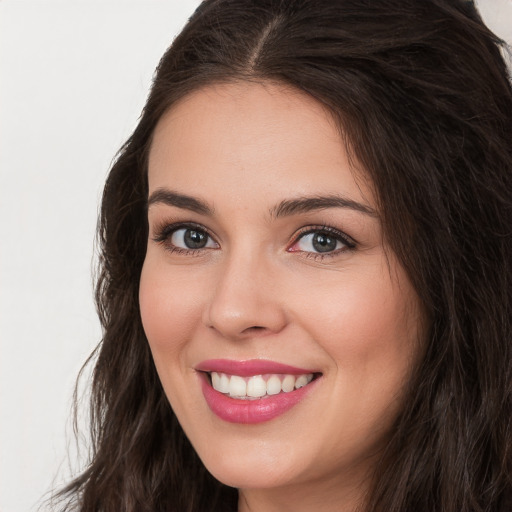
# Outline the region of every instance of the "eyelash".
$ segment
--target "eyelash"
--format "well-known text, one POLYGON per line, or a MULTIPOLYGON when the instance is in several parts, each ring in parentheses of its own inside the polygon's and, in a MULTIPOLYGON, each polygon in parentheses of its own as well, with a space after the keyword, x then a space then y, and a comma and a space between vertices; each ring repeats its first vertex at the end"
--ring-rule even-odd
MULTIPOLYGON (((334 228, 322 225, 304 227, 293 237, 293 241, 289 247, 293 247, 309 234, 325 234, 342 243, 345 247, 324 253, 286 249, 290 252, 297 252, 308 259, 321 260, 338 256, 341 253, 347 252, 355 249, 357 244, 353 239, 344 233, 334 228)), ((198 256, 211 248, 191 248, 187 249, 170 244, 170 239, 174 233, 181 229, 192 229, 206 234, 210 239, 216 243, 215 239, 207 228, 202 225, 194 223, 164 223, 155 229, 156 234, 153 238, 154 241, 163 245, 168 252, 186 256, 198 256)))
POLYGON ((327 258, 332 258, 338 256, 342 253, 354 250, 357 244, 354 239, 353 239, 344 233, 334 228, 323 225, 319 225, 315 226, 309 226, 301 229, 294 238, 290 247, 292 247, 309 234, 325 234, 334 239, 342 243, 345 247, 324 253, 308 251, 289 251, 292 252, 300 252, 303 257, 317 261, 321 261, 327 258))
POLYGON ((197 248, 195 249, 191 248, 187 249, 175 246, 170 243, 170 239, 175 232, 181 229, 189 229, 204 233, 212 240, 216 240, 214 238, 207 228, 199 224, 193 223, 174 223, 170 224, 164 223, 155 229, 156 234, 153 238, 154 241, 163 245, 168 252, 186 256, 199 256, 204 250, 208 250, 210 248, 197 248))

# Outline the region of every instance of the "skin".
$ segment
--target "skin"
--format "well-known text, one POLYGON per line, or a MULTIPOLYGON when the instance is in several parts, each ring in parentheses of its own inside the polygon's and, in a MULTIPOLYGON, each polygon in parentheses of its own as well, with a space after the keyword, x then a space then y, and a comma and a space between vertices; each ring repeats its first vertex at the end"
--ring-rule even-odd
POLYGON ((199 199, 213 211, 208 214, 155 200, 148 209, 149 233, 147 252, 140 283, 140 305, 143 324, 164 390, 183 428, 209 471, 222 482, 240 489, 239 511, 352 511, 363 502, 369 475, 400 408, 402 390, 419 352, 421 307, 407 276, 384 241, 373 193, 352 167, 336 126, 321 104, 301 92, 279 84, 242 82, 207 87, 188 95, 163 116, 156 128, 149 158, 149 195, 162 188, 199 199), (322 372, 312 391, 295 407, 273 420, 253 425, 228 423, 215 416, 206 405, 195 366, 202 361, 217 358, 241 360, 261 358, 322 372), (286 200, 335 194, 360 204, 367 213, 354 208, 334 206, 276 216, 276 206, 286 200), (340 241, 332 252, 318 253, 302 232, 326 226, 340 231, 351 239, 351 247, 340 241), (197 224, 212 236, 202 250, 187 250, 179 231, 161 233, 161 228, 180 222, 197 224))

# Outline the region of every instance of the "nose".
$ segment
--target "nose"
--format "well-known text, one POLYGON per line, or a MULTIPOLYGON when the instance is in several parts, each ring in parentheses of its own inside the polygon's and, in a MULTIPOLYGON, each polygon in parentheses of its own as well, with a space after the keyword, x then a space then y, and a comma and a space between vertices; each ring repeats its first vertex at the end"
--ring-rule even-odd
POLYGON ((239 257, 234 256, 219 267, 214 291, 204 312, 203 321, 207 327, 213 329, 226 338, 233 340, 278 333, 285 327, 287 321, 284 306, 280 299, 280 293, 272 266, 257 256, 239 257))

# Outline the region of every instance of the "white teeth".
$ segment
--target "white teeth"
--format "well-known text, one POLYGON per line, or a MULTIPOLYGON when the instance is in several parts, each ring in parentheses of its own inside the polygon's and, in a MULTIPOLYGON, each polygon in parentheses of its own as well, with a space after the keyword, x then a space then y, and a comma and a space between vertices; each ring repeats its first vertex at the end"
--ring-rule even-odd
POLYGON ((292 375, 286 375, 282 382, 282 391, 285 392, 289 392, 294 391, 296 378, 292 375))
POLYGON ((223 393, 229 393, 230 380, 228 376, 222 373, 212 372, 211 374, 212 386, 217 390, 223 393))
POLYGON ((247 395, 250 397, 260 397, 264 396, 267 392, 267 384, 261 376, 256 376, 249 379, 247 383, 247 395))
POLYGON ((246 395, 247 387, 246 381, 240 376, 232 375, 229 384, 229 395, 233 397, 242 397, 246 395))
POLYGON ((299 389, 299 388, 303 387, 308 384, 308 379, 306 375, 302 375, 298 377, 295 382, 295 389, 299 389))
POLYGON ((274 395, 280 393, 282 388, 281 387, 281 381, 277 375, 272 375, 267 381, 266 386, 268 395, 274 395))
POLYGON ((221 393, 228 394, 232 397, 244 399, 254 399, 263 397, 266 395, 275 395, 282 392, 287 393, 305 386, 313 380, 313 374, 293 375, 281 375, 275 374, 244 377, 216 372, 211 372, 211 383, 213 388, 221 393))
POLYGON ((219 388, 217 388, 220 392, 225 393, 229 393, 230 380, 228 376, 225 374, 220 374, 220 379, 219 388))
POLYGON ((220 390, 220 375, 216 372, 212 372, 211 375, 211 379, 213 388, 217 390, 220 390))

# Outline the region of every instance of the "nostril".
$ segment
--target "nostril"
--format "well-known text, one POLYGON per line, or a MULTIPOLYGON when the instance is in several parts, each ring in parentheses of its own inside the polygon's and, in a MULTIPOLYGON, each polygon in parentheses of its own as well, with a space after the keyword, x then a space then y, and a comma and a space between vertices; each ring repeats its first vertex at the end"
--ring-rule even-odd
POLYGON ((264 331, 266 328, 262 326, 253 326, 248 328, 247 328, 243 331, 246 333, 253 333, 257 332, 264 331))

